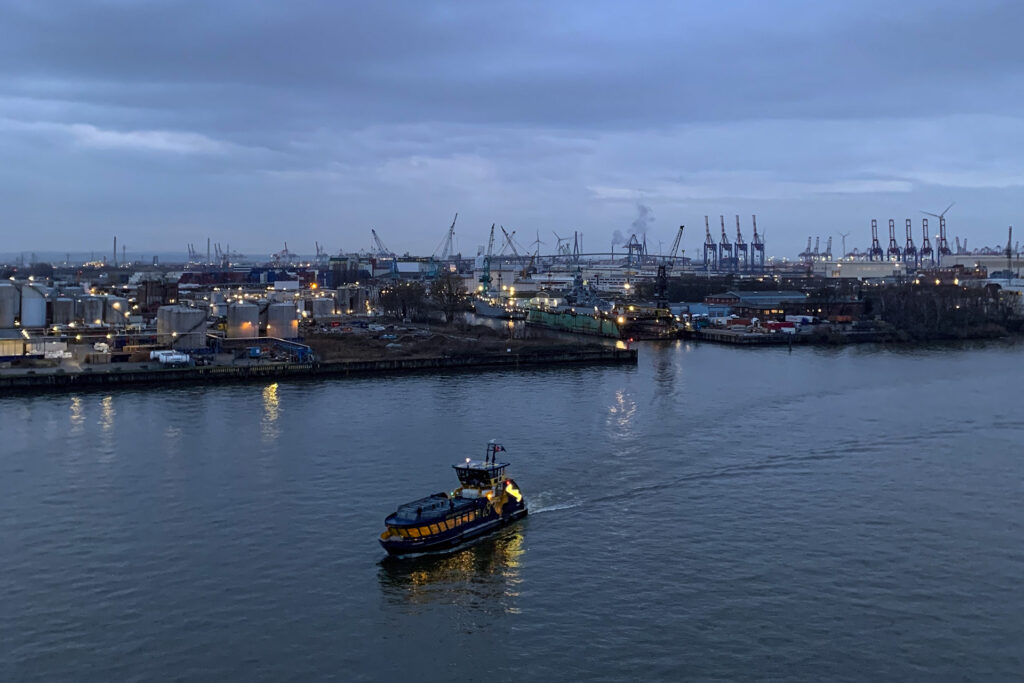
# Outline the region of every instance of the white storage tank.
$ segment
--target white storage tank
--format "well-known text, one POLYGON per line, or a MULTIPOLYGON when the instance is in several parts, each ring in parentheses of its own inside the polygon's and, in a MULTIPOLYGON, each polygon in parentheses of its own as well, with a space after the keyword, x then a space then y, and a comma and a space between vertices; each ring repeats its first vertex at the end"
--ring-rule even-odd
POLYGON ((75 320, 75 310, 74 299, 60 297, 54 300, 52 304, 52 325, 67 325, 75 320))
POLYGON ((259 307, 251 303, 237 303, 229 305, 227 313, 227 338, 253 338, 258 337, 259 329, 259 307))
POLYGON ((79 318, 87 324, 101 324, 103 320, 104 307, 102 298, 94 296, 88 296, 78 301, 80 302, 79 318))
POLYGON ((105 314, 104 321, 110 324, 123 325, 127 322, 127 315, 130 311, 130 306, 127 299, 121 297, 111 296, 107 296, 105 302, 105 314))
POLYGON ((298 328, 297 309, 293 303, 276 303, 269 305, 268 310, 267 336, 285 339, 293 339, 298 337, 298 328))
POLYGON ((179 305, 160 306, 157 312, 157 338, 159 344, 182 350, 205 348, 206 344, 207 316, 206 310, 179 305))
POLYGON ((17 289, 13 284, 7 283, 0 283, 0 329, 9 329, 14 327, 14 323, 20 311, 19 296, 17 289))
POLYGON ((45 296, 41 289, 29 284, 22 285, 21 298, 21 324, 23 328, 40 328, 46 326, 46 301, 45 296))
POLYGON ((335 315, 335 303, 333 299, 329 298, 316 298, 311 301, 311 314, 314 319, 335 315))

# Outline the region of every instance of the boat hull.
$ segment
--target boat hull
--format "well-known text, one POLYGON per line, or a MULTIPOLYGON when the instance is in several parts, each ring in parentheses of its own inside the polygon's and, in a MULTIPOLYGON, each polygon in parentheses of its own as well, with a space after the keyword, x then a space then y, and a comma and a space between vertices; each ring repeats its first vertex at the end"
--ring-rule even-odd
POLYGON ((399 557, 427 553, 450 552, 458 549, 481 537, 517 521, 528 515, 528 510, 524 504, 504 515, 489 516, 447 534, 429 538, 412 539, 391 537, 387 539, 378 539, 385 551, 392 556, 399 557))
POLYGON ((483 300, 478 299, 473 302, 475 314, 480 316, 510 320, 523 320, 526 316, 524 311, 513 308, 507 308, 495 305, 483 300))

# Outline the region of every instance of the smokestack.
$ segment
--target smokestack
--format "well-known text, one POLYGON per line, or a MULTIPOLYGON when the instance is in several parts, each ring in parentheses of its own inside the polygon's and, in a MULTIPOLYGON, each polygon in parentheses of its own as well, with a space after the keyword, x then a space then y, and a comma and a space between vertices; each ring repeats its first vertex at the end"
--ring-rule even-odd
POLYGON ((117 264, 117 239, 116 234, 113 239, 113 264, 116 268, 117 264))

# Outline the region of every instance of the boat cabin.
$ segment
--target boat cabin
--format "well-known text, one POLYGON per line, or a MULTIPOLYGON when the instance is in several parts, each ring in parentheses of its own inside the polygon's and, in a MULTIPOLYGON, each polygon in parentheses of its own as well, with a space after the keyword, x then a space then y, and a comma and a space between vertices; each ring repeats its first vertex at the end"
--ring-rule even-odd
POLYGON ((462 487, 477 489, 487 489, 496 488, 504 478, 504 473, 509 463, 496 463, 496 453, 504 451, 503 447, 492 440, 488 445, 484 461, 473 461, 468 458, 464 464, 453 465, 462 487))

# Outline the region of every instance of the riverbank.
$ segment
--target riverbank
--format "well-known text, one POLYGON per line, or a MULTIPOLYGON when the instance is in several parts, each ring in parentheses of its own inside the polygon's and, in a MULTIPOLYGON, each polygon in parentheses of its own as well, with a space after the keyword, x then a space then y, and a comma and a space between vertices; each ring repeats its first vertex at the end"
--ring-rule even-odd
POLYGON ((613 365, 637 365, 636 349, 620 349, 602 346, 572 347, 566 345, 515 349, 511 351, 401 358, 383 358, 359 360, 330 360, 307 363, 255 363, 251 364, 177 368, 161 368, 153 364, 116 364, 74 371, 58 368, 0 371, 0 392, 47 390, 63 391, 91 387, 133 386, 151 384, 214 383, 300 377, 338 377, 403 374, 436 371, 507 369, 548 366, 613 365))

